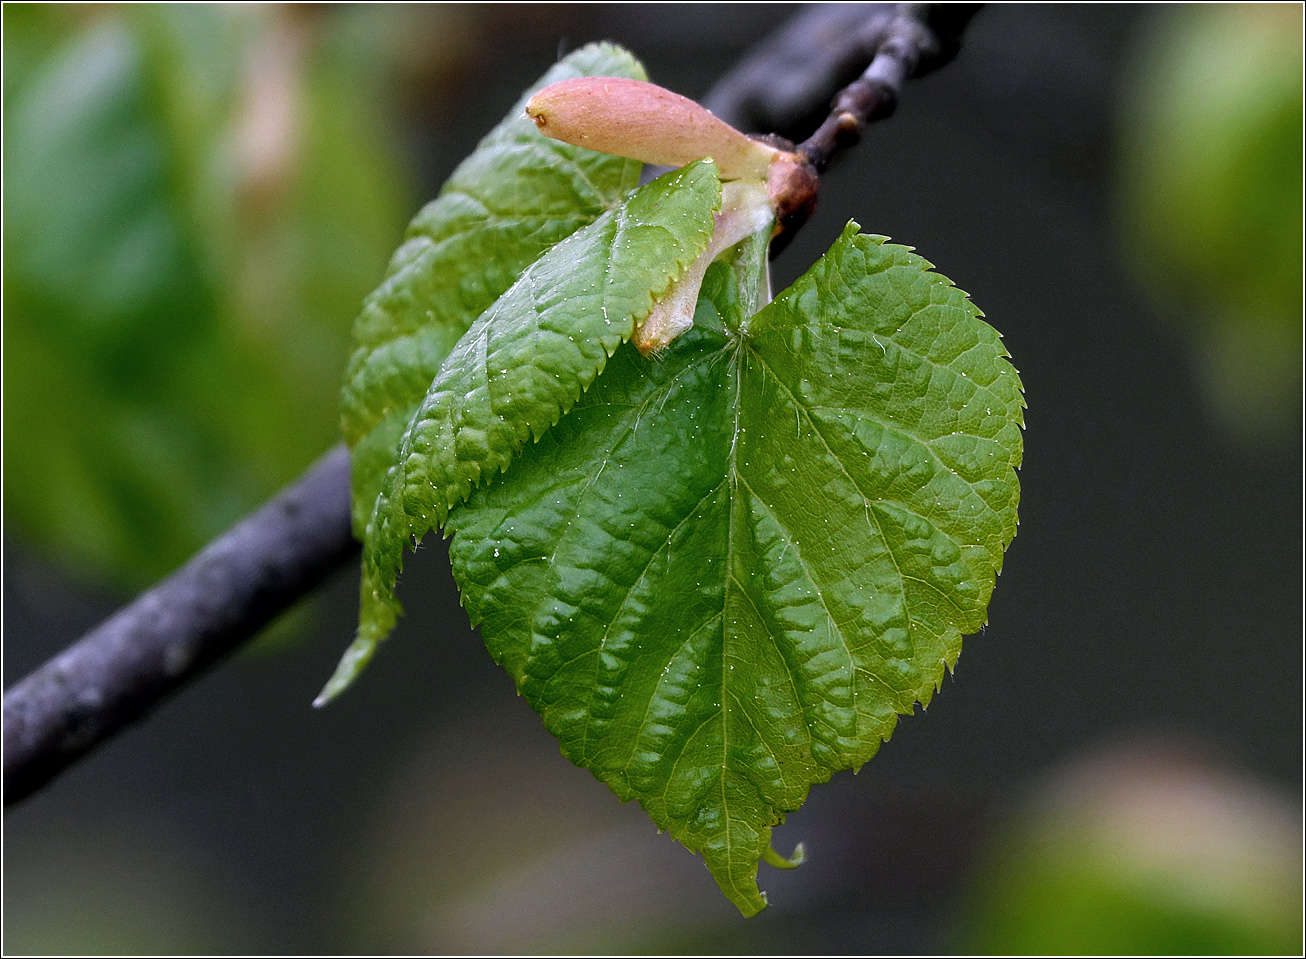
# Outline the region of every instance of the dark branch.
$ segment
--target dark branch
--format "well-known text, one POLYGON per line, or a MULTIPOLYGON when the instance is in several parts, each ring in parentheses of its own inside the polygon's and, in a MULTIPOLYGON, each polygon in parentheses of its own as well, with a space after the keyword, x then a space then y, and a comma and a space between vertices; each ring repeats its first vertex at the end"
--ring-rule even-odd
POLYGON ((926 25, 935 40, 936 52, 918 62, 914 76, 920 76, 948 62, 957 52, 962 32, 979 8, 979 4, 833 3, 808 7, 782 26, 718 82, 703 102, 715 115, 744 131, 775 133, 796 142, 811 134, 828 114, 834 93, 860 78, 905 17, 926 25))
POLYGON ((762 138, 806 158, 806 174, 792 178, 796 195, 787 197, 769 253, 773 258, 783 251, 814 209, 819 178, 837 152, 858 142, 866 125, 892 115, 905 80, 927 74, 951 60, 959 48, 962 33, 981 5, 971 4, 880 3, 876 4, 828 4, 810 8, 797 16, 719 83, 704 102, 715 114, 739 128, 775 131, 762 138), (828 90, 840 89, 826 113, 828 90), (792 142, 816 127, 796 148, 792 142))
MULTIPOLYGON (((348 454, 342 445, 329 452, 294 484, 207 547, 184 566, 5 693, 4 706, 4 805, 21 801, 91 749, 149 711, 199 673, 252 638, 262 627, 309 593, 359 551, 350 531, 348 454)), ((834 4, 806 9, 777 32, 716 86, 704 102, 718 115, 740 128, 761 126, 794 138, 815 126, 836 91, 843 87, 830 117, 799 148, 819 172, 838 150, 855 142, 865 124, 890 113, 905 79, 938 67, 955 53, 961 32, 975 11, 974 5, 834 4)))
POLYGON ((183 566, 7 692, 4 698, 4 805, 18 803, 92 748, 156 706, 162 699, 245 642, 359 551, 350 531, 348 450, 341 444, 322 457, 298 481, 205 548, 183 566))
POLYGON ((797 147, 810 160, 819 175, 838 151, 859 141, 864 128, 868 123, 890 116, 894 110, 903 85, 907 79, 927 73, 951 59, 958 49, 960 33, 978 9, 978 5, 943 5, 899 4, 891 17, 886 14, 875 38, 874 57, 863 73, 836 96, 830 114, 817 130, 797 147))

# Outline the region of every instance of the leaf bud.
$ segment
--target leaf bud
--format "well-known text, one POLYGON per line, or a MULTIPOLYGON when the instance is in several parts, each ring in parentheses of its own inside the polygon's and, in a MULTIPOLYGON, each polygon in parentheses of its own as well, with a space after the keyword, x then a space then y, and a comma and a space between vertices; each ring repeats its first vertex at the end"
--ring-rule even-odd
POLYGON ((679 167, 708 156, 716 162, 723 179, 765 179, 772 162, 783 154, 774 147, 742 134, 694 101, 651 83, 624 78, 582 77, 556 82, 537 92, 526 105, 526 112, 544 135, 575 145, 652 164, 679 167))

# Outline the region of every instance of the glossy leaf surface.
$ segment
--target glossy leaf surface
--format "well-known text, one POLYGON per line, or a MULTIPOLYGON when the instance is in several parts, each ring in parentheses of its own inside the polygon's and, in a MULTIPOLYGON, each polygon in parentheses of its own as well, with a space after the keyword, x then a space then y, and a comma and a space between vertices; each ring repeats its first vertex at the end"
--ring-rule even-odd
POLYGON ((609 44, 593 44, 571 53, 547 72, 455 171, 438 196, 416 216, 381 285, 368 297, 355 326, 356 347, 347 372, 342 401, 344 434, 353 451, 354 527, 361 537, 399 439, 446 357, 474 320, 517 280, 524 269, 555 244, 620 204, 636 185, 641 163, 559 143, 541 136, 523 110, 533 91, 558 80, 583 76, 616 76, 644 79, 644 69, 628 52, 609 44))
POLYGON ((472 621, 573 762, 589 768, 623 799, 637 799, 657 824, 704 858, 722 890, 747 915, 766 905, 756 880, 758 860, 768 854, 771 827, 801 805, 810 786, 871 758, 902 715, 927 702, 960 651, 962 634, 979 630, 1004 550, 1015 533, 1023 406, 1020 383, 998 336, 960 291, 905 248, 857 233, 853 224, 823 259, 772 304, 749 318, 734 273, 721 263, 710 270, 694 328, 654 361, 623 347, 568 415, 522 452, 502 478, 479 488, 448 517, 453 567, 472 621))
POLYGON ((323 695, 327 699, 348 685, 393 625, 399 609, 392 590, 405 545, 444 522, 448 510, 462 500, 476 484, 490 480, 559 420, 603 369, 607 361, 690 264, 708 247, 721 199, 721 185, 711 161, 699 161, 635 191, 622 204, 558 244, 536 262, 470 328, 447 357, 400 438, 366 527, 359 635, 323 695))

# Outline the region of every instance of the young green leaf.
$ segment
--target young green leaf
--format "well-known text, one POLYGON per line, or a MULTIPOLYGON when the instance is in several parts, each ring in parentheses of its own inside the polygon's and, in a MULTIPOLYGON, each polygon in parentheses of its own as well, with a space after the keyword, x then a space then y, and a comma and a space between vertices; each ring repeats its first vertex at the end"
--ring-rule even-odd
POLYGON ((404 429, 451 349, 473 321, 515 282, 525 268, 555 244, 621 203, 638 182, 639 162, 601 154, 541 137, 523 109, 533 92, 555 81, 584 76, 645 77, 643 68, 628 52, 608 44, 592 44, 570 54, 547 72, 456 170, 437 197, 415 217, 380 286, 369 296, 355 326, 356 349, 350 361, 342 396, 343 430, 352 451, 354 523, 360 538, 404 429))
POLYGON ((714 164, 707 159, 668 174, 632 193, 625 202, 558 244, 536 262, 471 327, 452 349, 398 441, 366 528, 359 632, 318 702, 329 700, 352 680, 393 625, 399 608, 392 592, 405 544, 443 523, 450 508, 466 497, 472 488, 506 469, 511 460, 558 422, 679 277, 710 244, 722 191, 714 164))
POLYGON ((451 558, 470 618, 572 761, 589 768, 623 799, 638 799, 656 824, 703 857, 724 893, 748 916, 766 905, 756 879, 758 860, 780 861, 769 845, 771 828, 803 802, 810 786, 869 759, 916 702, 926 704, 959 654, 962 634, 979 630, 1005 549, 1015 533, 1023 403, 1020 382, 998 337, 961 292, 906 248, 858 233, 854 223, 819 263, 771 305, 749 317, 747 285, 724 263, 710 269, 694 327, 654 362, 624 348, 570 413, 516 459, 512 469, 450 512, 451 558))

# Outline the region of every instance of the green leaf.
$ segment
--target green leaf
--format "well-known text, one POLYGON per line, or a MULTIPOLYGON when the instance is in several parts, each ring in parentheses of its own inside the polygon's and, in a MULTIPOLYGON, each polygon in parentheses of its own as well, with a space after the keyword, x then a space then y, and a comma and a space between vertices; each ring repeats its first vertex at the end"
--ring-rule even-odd
POLYGON ((748 916, 766 905, 756 881, 758 859, 781 860, 769 847, 771 827, 802 804, 810 786, 867 761, 916 703, 926 704, 960 653, 962 634, 979 630, 1004 552, 1015 532, 1023 407, 1021 384, 998 337, 959 290, 906 248, 858 233, 853 223, 827 255, 776 301, 749 319, 736 273, 719 263, 709 272, 693 329, 652 362, 624 347, 577 405, 493 483, 479 488, 448 516, 452 562, 470 618, 572 761, 590 769, 623 800, 637 799, 657 825, 703 857, 722 890, 748 916))
POLYGON ((628 52, 608 44, 593 44, 576 51, 550 69, 456 170, 437 197, 416 216, 382 283, 368 298, 355 326, 356 348, 347 371, 342 400, 344 434, 352 449, 354 524, 361 538, 400 436, 453 346, 475 320, 546 250, 620 204, 637 183, 641 163, 566 145, 541 136, 523 110, 534 91, 559 80, 581 76, 618 76, 645 80, 644 69, 628 52))
POLYGON ((625 202, 552 248, 477 320, 452 350, 390 456, 391 462, 366 529, 359 634, 318 701, 323 703, 348 686, 392 627, 399 610, 393 590, 405 543, 444 523, 449 509, 466 497, 472 488, 506 469, 511 460, 551 428, 601 372, 612 353, 630 337, 656 302, 709 244, 722 194, 714 163, 705 160, 667 174, 630 195, 625 202))

